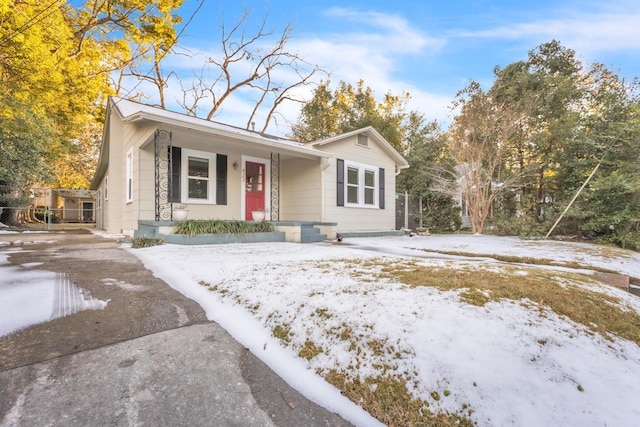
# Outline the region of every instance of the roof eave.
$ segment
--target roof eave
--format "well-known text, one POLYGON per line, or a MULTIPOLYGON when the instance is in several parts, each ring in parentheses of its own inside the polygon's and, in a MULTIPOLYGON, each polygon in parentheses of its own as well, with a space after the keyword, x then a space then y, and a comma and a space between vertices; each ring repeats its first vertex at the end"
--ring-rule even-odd
POLYGON ((268 147, 279 151, 299 154, 311 158, 327 158, 332 156, 328 153, 311 148, 303 146, 297 146, 271 141, 267 139, 248 135, 242 135, 222 129, 208 126, 204 126, 196 123, 187 123, 183 121, 147 112, 140 111, 123 119, 123 122, 128 123, 143 121, 151 121, 194 130, 201 132, 249 142, 268 147))

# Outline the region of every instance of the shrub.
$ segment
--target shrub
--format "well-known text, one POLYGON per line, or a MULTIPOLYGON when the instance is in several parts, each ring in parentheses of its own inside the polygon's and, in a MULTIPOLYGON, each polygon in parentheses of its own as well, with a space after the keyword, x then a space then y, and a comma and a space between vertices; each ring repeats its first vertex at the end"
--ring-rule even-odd
POLYGON ((187 220, 176 223, 175 233, 192 236, 199 234, 239 234, 263 232, 271 232, 275 231, 275 227, 271 223, 265 222, 232 221, 214 220, 187 220))
POLYGON ((135 248, 142 248, 155 246, 160 245, 164 243, 164 240, 161 238, 139 237, 138 238, 134 238, 132 241, 132 247, 135 248))

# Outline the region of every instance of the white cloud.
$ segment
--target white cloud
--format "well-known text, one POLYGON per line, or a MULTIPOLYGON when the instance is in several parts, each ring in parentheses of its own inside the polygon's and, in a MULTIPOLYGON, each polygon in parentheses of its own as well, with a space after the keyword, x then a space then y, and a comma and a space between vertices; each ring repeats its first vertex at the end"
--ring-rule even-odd
POLYGON ((345 8, 332 8, 325 12, 326 16, 343 21, 346 31, 327 34, 311 39, 297 39, 294 50, 299 51, 308 61, 321 65, 331 72, 331 80, 335 82, 342 81, 353 83, 362 80, 380 97, 389 92, 397 94, 408 91, 412 96, 409 107, 423 112, 428 119, 448 120, 448 106, 452 98, 441 94, 431 93, 397 77, 396 72, 404 67, 402 63, 407 59, 437 53, 446 44, 444 39, 430 37, 400 16, 345 8))
POLYGON ((442 46, 443 40, 429 37, 421 31, 413 27, 408 20, 402 17, 373 11, 364 11, 347 8, 334 7, 327 10, 324 14, 329 17, 343 20, 348 22, 360 24, 360 26, 345 25, 345 28, 358 28, 362 30, 337 34, 339 39, 350 38, 355 44, 375 47, 383 52, 404 53, 420 53, 426 48, 438 48, 442 46), (366 27, 369 31, 363 31, 366 27))
POLYGON ((609 11, 586 13, 579 11, 567 11, 560 13, 554 18, 515 23, 477 31, 457 31, 452 37, 516 40, 541 39, 547 40, 556 39, 560 40, 563 44, 583 53, 593 53, 609 51, 640 50, 640 24, 640 9, 637 3, 633 9, 622 11, 609 11))

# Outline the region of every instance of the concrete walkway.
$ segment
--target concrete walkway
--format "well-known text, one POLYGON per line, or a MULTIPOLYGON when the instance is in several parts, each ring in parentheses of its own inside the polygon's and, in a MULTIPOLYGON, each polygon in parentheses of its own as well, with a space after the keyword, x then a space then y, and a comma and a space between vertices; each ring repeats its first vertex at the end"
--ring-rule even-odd
POLYGON ((55 272, 52 320, 0 337, 0 426, 86 426, 90 425, 131 426, 151 425, 230 426, 350 426, 340 417, 309 401, 290 387, 218 325, 207 320, 201 308, 147 271, 137 258, 120 248, 118 242, 102 238, 85 231, 28 234, 0 234, 0 253, 8 256, 9 266, 0 266, 0 276, 17 268, 55 272), (107 302, 93 306, 96 301, 107 302))

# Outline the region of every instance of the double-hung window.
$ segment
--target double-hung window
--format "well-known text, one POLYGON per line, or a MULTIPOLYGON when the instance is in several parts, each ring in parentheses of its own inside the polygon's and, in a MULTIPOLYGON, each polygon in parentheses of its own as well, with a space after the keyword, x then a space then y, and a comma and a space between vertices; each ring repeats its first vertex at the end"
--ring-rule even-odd
POLYGON ((183 194, 183 201, 190 203, 214 203, 216 199, 215 195, 216 187, 216 176, 215 172, 216 154, 212 153, 183 149, 181 159, 182 163, 181 167, 182 173, 181 181, 182 183, 181 193, 183 194))
POLYGON ((347 178, 345 183, 346 187, 346 205, 357 207, 378 207, 378 196, 379 192, 378 183, 379 183, 378 176, 379 170, 374 167, 353 162, 345 161, 345 166, 347 178))

